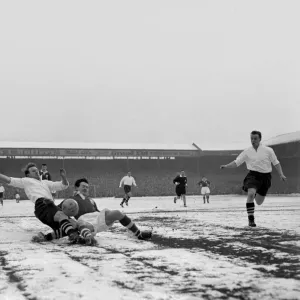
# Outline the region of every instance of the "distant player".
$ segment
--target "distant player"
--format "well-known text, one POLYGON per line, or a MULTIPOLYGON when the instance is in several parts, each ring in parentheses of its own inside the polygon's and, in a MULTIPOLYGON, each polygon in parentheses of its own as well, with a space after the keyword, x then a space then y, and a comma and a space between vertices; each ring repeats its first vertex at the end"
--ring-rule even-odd
POLYGON ((5 190, 3 186, 4 185, 0 185, 0 203, 3 207, 3 199, 5 190))
POLYGON ((221 165, 220 169, 229 168, 235 168, 241 165, 245 162, 249 172, 243 182, 243 190, 248 193, 246 207, 248 216, 249 226, 254 227, 256 226, 254 216, 254 211, 255 207, 254 200, 256 201, 257 205, 261 205, 263 203, 268 191, 271 186, 271 181, 272 163, 279 174, 281 180, 285 181, 287 179, 284 175, 280 164, 275 154, 273 149, 262 144, 261 143, 262 136, 260 131, 252 131, 250 137, 252 146, 244 150, 236 159, 236 160, 226 165, 221 165))
POLYGON ((177 196, 174 197, 174 202, 175 204, 177 200, 182 199, 184 203, 184 207, 188 207, 186 205, 186 192, 187 182, 187 178, 184 171, 182 171, 181 170, 180 175, 176 176, 176 177, 173 181, 173 182, 176 186, 175 191, 177 196))
POLYGON ((201 181, 197 184, 200 186, 201 190, 201 195, 203 195, 203 197, 204 205, 206 202, 205 203, 206 199, 208 204, 209 203, 210 189, 210 181, 208 181, 206 177, 202 177, 201 181))
POLYGON ((19 203, 20 201, 20 196, 18 192, 16 192, 15 195, 16 203, 19 203))
POLYGON ((127 175, 122 178, 120 182, 119 188, 121 188, 123 184, 124 186, 124 190, 125 194, 121 203, 120 204, 121 207, 123 207, 124 201, 128 207, 128 202, 129 200, 132 196, 131 189, 133 184, 136 188, 137 186, 134 178, 132 177, 131 172, 128 172, 127 175))
MULTIPOLYGON (((74 227, 79 229, 81 235, 88 241, 86 244, 95 244, 94 235, 99 232, 106 231, 114 222, 118 221, 135 235, 139 240, 149 240, 152 236, 152 231, 140 231, 136 225, 132 221, 129 217, 118 210, 111 210, 107 209, 99 210, 94 200, 89 197, 89 184, 87 179, 83 178, 76 180, 75 185, 76 195, 63 201, 59 206, 66 215, 70 216, 74 216, 77 221, 77 223, 72 222, 74 227)), ((59 234, 53 232, 45 235, 40 232, 37 238, 40 241, 50 240, 60 238, 59 234)))
POLYGON ((43 163, 42 166, 41 170, 40 171, 40 175, 42 180, 50 180, 51 182, 52 178, 52 177, 47 168, 47 164, 43 163))
MULTIPOLYGON (((51 181, 52 179, 52 177, 47 168, 47 164, 45 163, 42 164, 42 170, 41 168, 40 173, 42 180, 47 180, 51 181)), ((56 195, 56 191, 51 191, 52 197, 53 199, 53 201, 56 195)))

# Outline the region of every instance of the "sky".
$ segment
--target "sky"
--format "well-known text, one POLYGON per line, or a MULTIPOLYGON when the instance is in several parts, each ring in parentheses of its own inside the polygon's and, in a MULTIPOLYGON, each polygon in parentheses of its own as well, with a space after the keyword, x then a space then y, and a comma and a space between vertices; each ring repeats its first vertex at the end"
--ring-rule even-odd
POLYGON ((0 2, 0 86, 1 128, 0 141, 139 143, 196 143, 201 147, 227 146, 239 143, 249 144, 249 133, 254 129, 262 131, 263 138, 300 130, 300 76, 299 1, 233 1, 229 0, 163 1, 66 1, 11 1, 0 2))

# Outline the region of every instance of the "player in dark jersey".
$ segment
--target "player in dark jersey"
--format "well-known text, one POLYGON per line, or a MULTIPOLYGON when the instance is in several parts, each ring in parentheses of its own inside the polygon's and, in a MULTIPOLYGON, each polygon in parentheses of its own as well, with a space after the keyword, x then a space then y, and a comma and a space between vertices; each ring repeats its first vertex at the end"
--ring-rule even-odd
MULTIPOLYGON (((91 223, 95 224, 95 233, 106 230, 116 221, 118 221, 125 227, 134 233, 137 238, 141 240, 149 240, 152 236, 152 231, 140 231, 136 225, 132 221, 129 217, 118 210, 112 210, 104 209, 100 211, 93 199, 89 197, 89 184, 87 179, 83 178, 77 180, 75 183, 75 188, 76 192, 75 195, 61 202, 58 206, 69 216, 73 216, 78 222, 73 221, 72 223, 75 229, 79 227, 80 234, 89 242, 86 244, 95 244, 95 240, 92 235, 90 228, 84 225, 86 223, 91 223), (68 202, 72 205, 71 199, 75 200, 77 208, 70 212, 68 206, 68 202)), ((45 235, 40 232, 36 238, 36 241, 43 241, 61 238, 60 231, 52 232, 45 235)), ((74 205, 71 209, 73 210, 74 205)))
POLYGON ((44 180, 50 180, 51 182, 52 178, 51 175, 47 169, 47 164, 43 163, 45 164, 42 164, 42 169, 40 171, 40 175, 43 181, 44 180))
MULTIPOLYGON (((52 177, 47 168, 47 164, 43 163, 42 165, 42 169, 40 171, 40 175, 42 179, 43 180, 47 180, 51 181, 52 179, 52 177)), ((57 191, 51 191, 51 192, 53 199, 54 200, 55 200, 56 192, 57 191)))
POLYGON ((5 190, 2 184, 0 184, 0 203, 3 207, 3 198, 5 190))
POLYGON ((205 203, 206 199, 208 204, 209 203, 210 189, 210 181, 208 181, 206 177, 202 177, 201 181, 197 184, 201 187, 201 195, 203 195, 203 200, 205 205, 205 203))
POLYGON ((186 192, 187 182, 187 178, 184 171, 182 171, 181 170, 180 175, 176 176, 176 177, 173 181, 173 182, 176 186, 175 191, 177 196, 174 197, 174 203, 181 198, 182 199, 184 203, 184 207, 188 207, 186 205, 186 192))

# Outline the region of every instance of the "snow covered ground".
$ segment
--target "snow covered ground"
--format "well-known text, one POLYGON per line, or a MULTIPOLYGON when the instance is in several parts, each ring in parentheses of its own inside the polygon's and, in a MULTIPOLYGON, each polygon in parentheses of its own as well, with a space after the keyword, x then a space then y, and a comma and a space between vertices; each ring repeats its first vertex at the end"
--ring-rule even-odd
MULTIPOLYGON (((174 204, 172 197, 131 198, 128 206, 123 209, 136 223, 141 229, 153 228, 154 234, 152 241, 140 241, 131 236, 120 224, 115 224, 111 230, 97 235, 99 245, 95 247, 76 245, 69 245, 66 239, 51 243, 34 244, 30 242, 31 236, 40 231, 48 232, 48 228, 39 222, 33 215, 33 204, 28 201, 22 201, 18 204, 13 201, 4 201, 4 206, 0 208, 0 300, 26 299, 37 300, 41 299, 70 300, 80 299, 169 300, 228 299, 300 299, 300 200, 298 196, 293 197, 269 196, 261 207, 257 206, 255 215, 258 227, 253 229, 248 228, 244 196, 212 196, 209 204, 204 204, 200 196, 189 196, 187 200, 188 207, 184 208, 180 203, 174 204)), ((95 199, 100 208, 119 209, 120 198, 95 199)))

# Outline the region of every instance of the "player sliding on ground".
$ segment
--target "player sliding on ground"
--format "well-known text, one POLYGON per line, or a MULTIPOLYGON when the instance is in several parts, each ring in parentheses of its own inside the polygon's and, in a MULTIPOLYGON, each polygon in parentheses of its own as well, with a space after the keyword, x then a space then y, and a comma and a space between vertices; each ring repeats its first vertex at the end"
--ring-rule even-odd
POLYGON ((254 200, 256 201, 257 205, 261 205, 263 203, 268 190, 271 186, 271 179, 272 163, 275 167, 280 177, 284 182, 287 179, 284 175, 280 164, 272 148, 265 146, 261 144, 261 132, 257 131, 251 131, 251 140, 252 146, 246 149, 238 156, 236 160, 226 165, 221 165, 220 169, 227 168, 234 168, 239 166, 245 162, 249 172, 245 178, 243 184, 243 190, 248 193, 246 206, 249 222, 249 226, 254 227, 256 226, 254 219, 254 211, 255 207, 254 200))
MULTIPOLYGON (((152 236, 152 231, 140 231, 136 225, 129 217, 118 210, 112 210, 104 209, 99 211, 95 202, 89 196, 89 184, 87 179, 83 178, 77 180, 75 183, 75 188, 76 192, 74 196, 61 202, 59 206, 66 215, 75 217, 77 224, 73 223, 74 227, 78 229, 82 237, 85 238, 86 244, 91 245, 97 243, 93 236, 99 232, 106 231, 114 222, 118 221, 135 235, 139 240, 149 240, 152 236)), ((61 237, 58 233, 52 232, 45 235, 41 233, 36 237, 36 241, 44 241, 56 239, 61 237)))
POLYGON ((26 195, 35 205, 35 209, 34 214, 41 222, 49 226, 55 231, 61 232, 61 235, 69 237, 70 241, 77 242, 79 237, 78 230, 74 229, 71 222, 69 221, 68 216, 63 213, 54 203, 51 192, 53 190, 61 191, 66 189, 69 185, 68 181, 66 177, 66 173, 64 169, 60 169, 60 175, 62 180, 59 183, 41 179, 37 166, 33 163, 28 163, 23 170, 25 174, 25 178, 15 178, 0 174, 0 181, 16 188, 24 189, 26 195))

